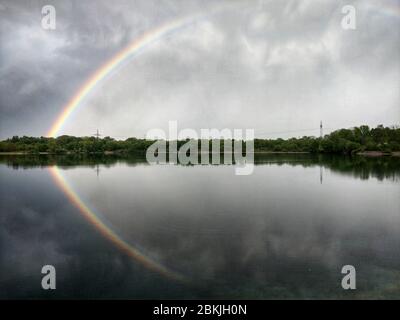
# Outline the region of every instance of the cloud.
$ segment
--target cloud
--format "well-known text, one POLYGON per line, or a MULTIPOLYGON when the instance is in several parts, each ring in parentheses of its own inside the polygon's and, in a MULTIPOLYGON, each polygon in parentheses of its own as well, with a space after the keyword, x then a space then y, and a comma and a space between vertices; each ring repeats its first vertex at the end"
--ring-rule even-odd
POLYGON ((304 134, 318 134, 318 124, 321 119, 329 129, 362 124, 395 124, 400 121, 399 102, 400 65, 399 15, 389 15, 385 0, 380 6, 373 1, 352 1, 357 13, 357 30, 347 32, 341 28, 342 6, 349 3, 333 1, 238 1, 234 2, 194 1, 119 1, 113 2, 97 1, 95 5, 88 3, 54 1, 57 12, 57 29, 51 32, 40 28, 40 10, 42 3, 6 2, 1 10, 2 48, 1 46, 0 89, 1 137, 22 134, 36 135, 45 134, 63 107, 90 75, 116 53, 142 34, 168 21, 203 13, 203 18, 152 44, 112 76, 96 87, 65 126, 61 134, 88 135, 98 128, 104 134, 119 137, 142 136, 152 127, 166 128, 168 120, 178 120, 181 127, 204 128, 255 128, 257 136, 273 136, 271 132, 293 131, 299 129, 316 129, 304 134), (224 9, 215 11, 217 4, 224 9))

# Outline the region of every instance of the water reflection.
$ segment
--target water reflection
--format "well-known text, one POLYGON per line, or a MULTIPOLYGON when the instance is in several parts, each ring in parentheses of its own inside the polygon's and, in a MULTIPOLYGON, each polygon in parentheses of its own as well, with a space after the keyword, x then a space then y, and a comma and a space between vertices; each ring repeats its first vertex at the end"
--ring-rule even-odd
MULTIPOLYGON (((365 179, 373 177, 379 180, 388 179, 398 181, 400 174, 400 157, 393 157, 389 156, 379 157, 351 156, 325 155, 295 154, 255 154, 255 165, 267 164, 286 165, 307 167, 318 166, 329 169, 333 171, 344 175, 348 174, 358 178, 365 179)), ((107 168, 123 163, 129 166, 148 163, 143 155, 109 155, 99 154, 97 155, 0 155, 0 162, 15 169, 24 169, 38 167, 44 168, 55 165, 63 169, 67 169, 77 166, 88 166, 93 168, 98 176, 100 172, 100 166, 107 168)), ((223 162, 223 156, 221 156, 221 162, 223 162)))
POLYGON ((62 157, 40 156, 0 157, 1 190, 0 271, 1 297, 122 297, 141 298, 156 297, 257 298, 396 298, 400 297, 400 221, 399 180, 399 158, 327 157, 304 155, 262 155, 256 157, 256 168, 252 176, 236 176, 230 166, 148 166, 142 157, 92 156, 67 156, 62 157), (193 280, 190 285, 179 284, 148 270, 119 251, 82 218, 54 184, 46 168, 56 164, 81 199, 112 226, 128 242, 140 248, 146 255, 193 280), (40 267, 48 263, 55 263, 60 278, 57 291, 53 296, 40 290, 40 267), (342 290, 340 269, 344 264, 353 264, 357 270, 357 291, 351 292, 342 290))

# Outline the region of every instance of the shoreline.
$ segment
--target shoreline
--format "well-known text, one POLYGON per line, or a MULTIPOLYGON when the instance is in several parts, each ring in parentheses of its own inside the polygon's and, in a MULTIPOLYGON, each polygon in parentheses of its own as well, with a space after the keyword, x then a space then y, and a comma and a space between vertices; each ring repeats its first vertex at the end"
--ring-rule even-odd
MULTIPOLYGON (((88 153, 76 153, 72 152, 68 153, 54 153, 46 152, 32 153, 20 151, 14 152, 0 152, 0 155, 24 155, 24 156, 28 155, 32 156, 37 155, 60 155, 58 156, 65 155, 121 155, 132 154, 134 153, 116 152, 111 151, 88 153)), ((361 152, 358 152, 351 155, 370 157, 383 157, 385 156, 400 157, 400 151, 389 152, 375 151, 365 151, 361 152)), ((340 155, 342 154, 330 153, 314 153, 303 151, 257 151, 252 153, 255 154, 309 154, 336 155, 340 155)), ((136 153, 143 153, 141 150, 136 153)), ((224 152, 219 153, 224 155, 224 152)), ((213 152, 208 152, 211 154, 213 152)), ((201 154, 201 152, 198 153, 201 154)))
POLYGON ((400 157, 400 151, 389 152, 375 151, 366 151, 362 152, 359 152, 355 154, 357 155, 369 157, 378 157, 387 156, 400 157))

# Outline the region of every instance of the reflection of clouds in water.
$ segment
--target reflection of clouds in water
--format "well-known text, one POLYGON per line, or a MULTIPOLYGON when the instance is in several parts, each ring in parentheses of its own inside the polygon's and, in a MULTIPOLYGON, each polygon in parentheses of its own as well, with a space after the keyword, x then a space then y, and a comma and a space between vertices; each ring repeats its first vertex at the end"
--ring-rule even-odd
MULTIPOLYGON (((365 185, 362 180, 349 179, 330 173, 324 186, 319 185, 319 167, 283 166, 277 172, 275 166, 260 166, 255 175, 242 179, 234 176, 229 167, 138 167, 132 172, 120 166, 102 176, 102 181, 95 189, 91 188, 90 176, 84 179, 85 183, 80 183, 83 173, 68 176, 79 192, 109 218, 125 238, 138 242, 152 254, 169 266, 191 276, 200 282, 205 279, 215 282, 232 283, 233 278, 240 285, 262 281, 279 283, 283 274, 291 274, 292 285, 307 286, 306 280, 315 277, 322 281, 327 275, 340 277, 340 267, 350 262, 379 267, 385 265, 393 266, 393 256, 396 263, 400 260, 396 250, 400 242, 397 224, 391 223, 400 219, 394 208, 388 208, 377 184, 365 185), (301 278, 294 276, 305 273, 301 278), (347 195, 353 199, 343 198, 347 195)), ((386 196, 395 199, 396 187, 389 182, 386 196)), ((336 288, 336 282, 329 284, 336 288)))
MULTIPOLYGON (((45 175, 43 170, 1 170, 0 199, 0 298, 31 298, 40 297, 57 298, 114 297, 149 298, 161 297, 167 283, 136 265, 128 257, 117 251, 77 214, 74 207, 67 203, 60 191, 55 188, 50 178, 45 175), (40 285, 42 276, 41 267, 47 264, 55 265, 57 273, 57 290, 50 292, 42 290, 40 285)), ((169 284, 171 296, 177 295, 177 290, 174 284, 169 284)))
POLYGON ((339 230, 335 230, 335 226, 326 222, 307 225, 303 224, 291 225, 285 227, 281 225, 279 221, 269 221, 255 220, 251 217, 251 222, 236 221, 239 226, 234 227, 231 235, 225 233, 220 235, 216 234, 212 235, 199 233, 192 235, 187 232, 164 234, 153 234, 154 239, 146 239, 149 246, 163 256, 168 264, 180 266, 195 278, 213 278, 218 281, 230 278, 229 273, 233 272, 252 281, 253 277, 252 272, 255 271, 266 279, 273 277, 294 262, 306 271, 310 265, 336 272, 348 261, 358 261, 363 259, 363 255, 368 255, 372 263, 378 265, 388 263, 396 254, 396 248, 392 242, 399 244, 399 238, 392 235, 381 241, 376 235, 369 234, 369 230, 359 233, 354 229, 344 233, 339 230), (165 242, 159 239, 168 239, 165 242), (282 267, 281 263, 288 264, 282 267), (386 245, 388 249, 382 250, 386 245), (295 230, 298 226, 299 230, 295 230))
MULTIPOLYGON (((24 180, 24 185, 18 185, 21 181, 14 183, 7 179, 11 183, 1 184, 0 203, 1 203, 0 230, 3 245, 0 253, 4 260, 7 256, 7 263, 4 267, 10 267, 9 272, 21 272, 27 274, 37 273, 37 269, 31 271, 32 261, 43 261, 46 257, 52 260, 47 263, 57 263, 68 258, 68 254, 60 252, 59 244, 53 240, 61 235, 68 237, 68 233, 61 229, 57 229, 60 208, 53 207, 54 213, 47 211, 43 211, 38 202, 44 198, 40 197, 35 199, 35 186, 32 182, 24 180), (32 208, 32 202, 36 202, 37 208, 32 208)), ((52 207, 52 202, 50 196, 45 207, 52 207)))
POLYGON ((43 296, 36 287, 40 280, 40 267, 51 262, 56 266, 63 290, 57 291, 60 297, 173 297, 231 297, 276 297, 278 293, 284 297, 333 297, 343 293, 337 288, 341 278, 340 269, 343 264, 354 264, 358 269, 361 283, 359 293, 370 297, 383 294, 389 283, 395 280, 400 261, 397 249, 400 245, 398 185, 390 181, 350 179, 351 175, 342 176, 329 171, 322 186, 319 181, 319 167, 280 165, 258 166, 254 175, 245 178, 235 176, 230 167, 138 166, 129 167, 120 162, 108 169, 104 167, 99 178, 91 168, 70 169, 63 172, 85 201, 92 204, 114 224, 126 238, 139 243, 150 253, 170 266, 191 276, 207 288, 177 288, 166 290, 166 286, 174 286, 138 267, 92 229, 66 201, 42 170, 11 170, 1 166, 2 181, 10 182, 0 184, 1 223, 0 228, 0 281, 10 296, 43 296), (32 283, 24 290, 27 277, 32 283))

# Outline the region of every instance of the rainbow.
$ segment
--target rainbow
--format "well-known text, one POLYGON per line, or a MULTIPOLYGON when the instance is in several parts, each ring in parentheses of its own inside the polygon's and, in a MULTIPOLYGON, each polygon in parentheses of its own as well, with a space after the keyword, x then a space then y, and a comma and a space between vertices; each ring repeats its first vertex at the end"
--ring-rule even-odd
MULTIPOLYGON (((195 16, 190 18, 175 20, 150 31, 144 34, 114 56, 97 70, 81 87, 67 104, 52 126, 47 135, 55 138, 65 122, 81 103, 96 86, 100 82, 108 76, 128 59, 132 57, 151 44, 165 36, 177 31, 199 20, 200 16, 195 16)), ((131 245, 122 238, 95 214, 93 210, 86 205, 65 179, 57 166, 53 166, 49 170, 54 180, 58 186, 65 194, 69 200, 80 212, 104 237, 108 239, 123 252, 137 261, 147 268, 153 271, 172 279, 182 281, 188 281, 188 279, 182 275, 170 270, 159 263, 143 254, 140 250, 131 245)))
MULTIPOLYGON (((103 65, 86 81, 67 104, 63 107, 61 112, 47 133, 48 137, 55 137, 59 132, 66 121, 74 111, 94 88, 114 70, 121 65, 124 61, 138 53, 145 48, 169 34, 173 33, 198 21, 207 16, 203 15, 197 15, 187 18, 177 19, 162 25, 145 33, 121 51, 119 52, 103 65)), ((390 16, 400 17, 400 6, 398 0, 385 0, 378 4, 374 3, 366 4, 366 7, 370 10, 390 16)), ((227 6, 221 6, 208 16, 222 10, 227 6)))
MULTIPOLYGON (((164 24, 157 28, 147 32, 114 56, 89 77, 68 103, 64 106, 62 111, 46 135, 55 138, 66 121, 93 89, 103 80, 130 58, 134 57, 141 51, 158 40, 198 21, 205 17, 204 15, 195 15, 187 18, 179 19, 164 24)), ((123 239, 95 214, 95 212, 86 205, 79 196, 68 183, 57 166, 53 166, 49 170, 54 180, 59 187, 85 218, 98 229, 103 236, 108 239, 122 251, 149 269, 167 277, 176 280, 188 282, 188 278, 169 269, 145 255, 138 249, 131 245, 123 239)), ((223 5, 212 12, 215 13, 224 8, 223 5)))
POLYGON ((67 104, 46 135, 50 137, 55 137, 61 129, 63 125, 69 117, 80 104, 96 86, 100 82, 108 76, 114 70, 118 67, 125 61, 133 56, 151 44, 171 33, 191 24, 196 21, 195 17, 190 19, 182 19, 167 23, 159 27, 144 34, 114 56, 97 70, 81 87, 67 104))
POLYGON ((145 33, 115 55, 92 74, 63 108, 61 112, 45 136, 52 137, 56 137, 64 124, 69 117, 87 96, 96 86, 100 82, 108 76, 117 68, 124 63, 128 59, 133 57, 153 43, 165 37, 191 25, 199 22, 209 17, 225 11, 231 7, 233 8, 248 7, 248 4, 244 4, 239 0, 230 0, 215 6, 206 13, 201 13, 173 20, 163 24, 160 26, 145 33))

